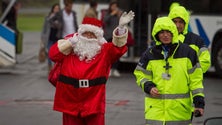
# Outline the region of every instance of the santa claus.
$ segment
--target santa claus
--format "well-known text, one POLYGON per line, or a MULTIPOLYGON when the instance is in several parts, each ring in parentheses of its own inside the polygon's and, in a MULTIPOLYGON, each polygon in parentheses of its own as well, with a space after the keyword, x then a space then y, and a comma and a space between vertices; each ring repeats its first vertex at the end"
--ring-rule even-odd
POLYGON ((77 33, 71 34, 60 40, 50 48, 49 55, 50 59, 61 64, 61 69, 60 73, 59 78, 56 85, 56 91, 54 101, 54 110, 59 111, 63 113, 63 125, 104 125, 105 123, 104 117, 105 111, 105 84, 108 78, 111 66, 116 61, 128 50, 126 46, 128 30, 125 25, 127 25, 134 17, 134 12, 130 11, 129 13, 123 13, 119 21, 119 25, 113 32, 113 39, 112 43, 107 43, 103 37, 102 22, 94 18, 84 18, 82 24, 80 25, 77 33))

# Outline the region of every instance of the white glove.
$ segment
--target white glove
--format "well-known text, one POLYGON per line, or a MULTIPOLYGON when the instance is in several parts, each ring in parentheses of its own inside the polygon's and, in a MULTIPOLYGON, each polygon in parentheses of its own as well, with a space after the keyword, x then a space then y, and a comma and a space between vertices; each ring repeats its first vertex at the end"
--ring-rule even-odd
POLYGON ((78 34, 76 33, 72 36, 74 37, 69 38, 70 44, 71 42, 72 47, 76 45, 75 44, 79 41, 78 34))
POLYGON ((129 13, 125 12, 121 15, 119 22, 119 27, 122 28, 126 25, 132 20, 133 20, 135 15, 133 11, 131 10, 129 13))

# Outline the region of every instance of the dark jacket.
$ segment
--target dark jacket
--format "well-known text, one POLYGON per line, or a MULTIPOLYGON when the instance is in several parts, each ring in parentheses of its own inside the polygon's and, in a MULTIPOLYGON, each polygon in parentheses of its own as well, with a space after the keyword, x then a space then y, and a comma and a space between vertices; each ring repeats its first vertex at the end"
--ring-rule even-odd
MULTIPOLYGON (((112 35, 114 34, 112 34, 114 29, 118 26, 120 17, 117 15, 111 15, 111 14, 107 12, 104 17, 103 22, 104 26, 103 30, 104 28, 104 37, 108 42, 112 42, 109 40, 112 40, 112 35)), ((118 12, 121 13, 122 13, 122 11, 118 12)), ((120 13, 119 15, 121 15, 120 13)))
MULTIPOLYGON (((54 24, 54 27, 58 28, 58 30, 57 34, 56 34, 59 39, 63 38, 62 34, 64 26, 63 13, 64 10, 62 10, 58 12, 50 21, 51 24, 54 24)), ((74 28, 75 26, 75 31, 79 30, 78 29, 78 25, 77 21, 76 12, 74 11, 72 11, 74 21, 73 19, 74 28)))

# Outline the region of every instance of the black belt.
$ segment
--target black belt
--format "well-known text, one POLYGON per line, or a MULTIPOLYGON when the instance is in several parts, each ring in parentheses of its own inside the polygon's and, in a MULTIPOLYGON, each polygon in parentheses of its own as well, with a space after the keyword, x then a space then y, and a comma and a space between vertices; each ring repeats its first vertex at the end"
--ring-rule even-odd
POLYGON ((77 79, 69 77, 62 75, 59 76, 59 81, 64 83, 66 84, 70 84, 74 86, 76 88, 85 88, 98 85, 103 84, 105 84, 107 80, 106 77, 101 77, 94 79, 90 80, 86 79, 77 79))

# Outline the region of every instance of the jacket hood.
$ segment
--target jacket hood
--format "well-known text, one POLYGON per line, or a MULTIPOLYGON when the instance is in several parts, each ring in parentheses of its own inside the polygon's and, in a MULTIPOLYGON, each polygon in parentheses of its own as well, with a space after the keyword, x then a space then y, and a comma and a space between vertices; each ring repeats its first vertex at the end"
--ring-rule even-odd
POLYGON ((180 3, 176 2, 173 2, 170 6, 169 11, 173 10, 171 9, 177 6, 180 6, 180 3))
POLYGON ((160 17, 158 18, 157 18, 154 24, 152 32, 152 35, 155 41, 156 45, 160 45, 161 43, 157 37, 156 39, 156 36, 159 32, 163 30, 167 30, 171 32, 173 35, 172 40, 172 44, 177 43, 178 43, 178 33, 177 28, 173 21, 168 17, 160 17))
POLYGON ((176 18, 180 17, 179 18, 183 19, 185 23, 185 27, 183 31, 183 33, 184 35, 188 33, 188 28, 190 16, 190 13, 182 6, 176 6, 174 7, 173 7, 170 11, 168 16, 172 19, 176 18))

